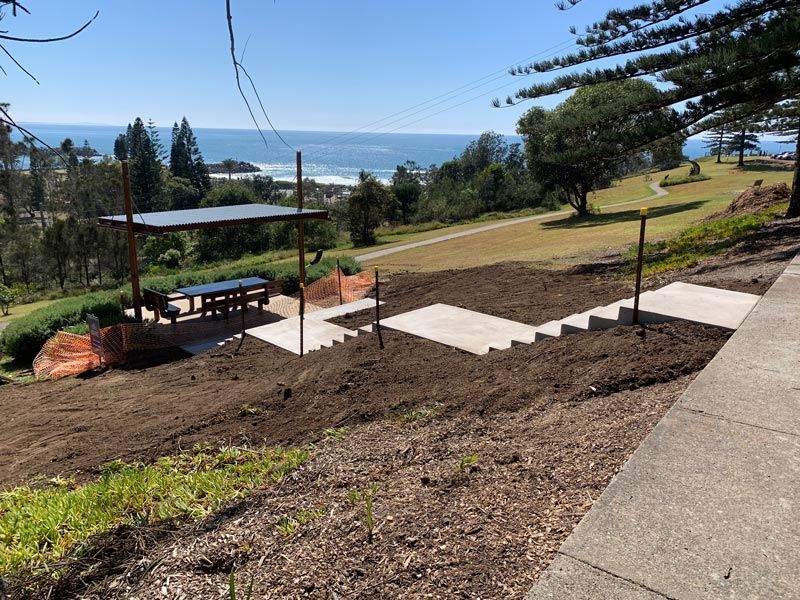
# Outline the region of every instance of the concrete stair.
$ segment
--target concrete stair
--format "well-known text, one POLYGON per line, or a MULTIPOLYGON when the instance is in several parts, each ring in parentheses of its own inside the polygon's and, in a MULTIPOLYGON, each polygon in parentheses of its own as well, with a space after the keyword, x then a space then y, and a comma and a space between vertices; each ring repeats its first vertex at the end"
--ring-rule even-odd
MULTIPOLYGON (((535 327, 477 312, 442 304, 433 305, 382 320, 382 327, 408 333, 476 354, 484 354, 491 351, 508 349, 514 346, 534 343, 545 339, 569 334, 606 329, 632 323, 634 299, 630 298, 548 322, 535 327)), ((682 320, 736 330, 759 300, 760 296, 679 282, 675 282, 657 290, 644 292, 640 296, 639 323, 661 323, 674 320, 682 320)), ((374 325, 360 328, 358 335, 374 331, 374 325)))

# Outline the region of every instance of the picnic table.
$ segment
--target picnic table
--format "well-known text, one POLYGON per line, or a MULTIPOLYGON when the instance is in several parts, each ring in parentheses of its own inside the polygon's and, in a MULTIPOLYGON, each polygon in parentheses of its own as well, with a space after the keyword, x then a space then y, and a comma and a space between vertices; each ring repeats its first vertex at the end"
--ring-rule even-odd
MULTIPOLYGON (((187 297, 190 304, 190 312, 195 312, 195 298, 200 298, 201 306, 203 315, 210 310, 213 317, 216 317, 216 312, 219 308, 225 316, 233 304, 239 297, 240 285, 238 279, 185 287, 176 289, 177 292, 187 297)), ((269 281, 258 277, 249 277, 241 280, 242 288, 245 296, 244 307, 249 296, 248 292, 264 290, 266 294, 266 299, 268 303, 268 295, 269 281)))

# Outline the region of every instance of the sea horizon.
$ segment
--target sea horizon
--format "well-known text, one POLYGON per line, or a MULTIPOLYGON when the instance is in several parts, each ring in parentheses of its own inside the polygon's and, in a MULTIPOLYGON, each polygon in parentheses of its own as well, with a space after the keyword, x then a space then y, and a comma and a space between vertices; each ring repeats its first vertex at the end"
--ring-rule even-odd
MULTIPOLYGON (((291 130, 279 131, 291 149, 272 131, 265 131, 267 147, 256 129, 211 128, 199 127, 193 129, 201 151, 207 163, 217 163, 227 158, 250 163, 262 170, 258 174, 272 176, 275 180, 288 181, 295 178, 295 148, 303 153, 303 176, 314 179, 318 182, 350 185, 355 183, 361 170, 368 171, 382 181, 388 181, 398 165, 410 160, 424 168, 434 164, 438 165, 461 154, 470 142, 478 138, 480 134, 403 133, 399 132, 386 133, 363 131, 347 132, 291 130)), ((66 137, 71 138, 76 146, 82 145, 85 140, 102 155, 113 155, 113 145, 117 135, 125 132, 127 126, 27 122, 21 123, 49 145, 58 145, 66 137)), ((683 151, 690 159, 705 155, 703 140, 697 137, 686 140, 683 151)), ((771 154, 787 150, 787 145, 766 138, 762 143, 762 149, 771 154)), ((171 135, 171 127, 155 127, 167 154, 171 135)), ((503 135, 509 143, 522 143, 522 139, 516 135, 503 135)))

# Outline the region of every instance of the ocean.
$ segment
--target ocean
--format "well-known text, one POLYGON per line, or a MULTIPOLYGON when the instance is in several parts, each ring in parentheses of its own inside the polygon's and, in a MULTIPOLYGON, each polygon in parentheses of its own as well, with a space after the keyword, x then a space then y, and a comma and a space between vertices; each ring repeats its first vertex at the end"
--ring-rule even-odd
MULTIPOLYGON (((460 154, 477 135, 460 135, 356 132, 351 133, 301 131, 286 131, 280 133, 290 146, 303 152, 303 176, 316 179, 320 183, 354 183, 362 169, 370 172, 381 180, 388 180, 396 167, 410 159, 424 167, 444 162, 460 154)), ((273 132, 265 132, 268 142, 265 146, 257 131, 248 129, 193 128, 206 162, 219 162, 224 159, 231 158, 252 163, 277 180, 291 180, 295 175, 295 151, 286 147, 273 132)), ((118 134, 125 132, 126 126, 26 123, 22 124, 50 145, 58 145, 65 137, 70 137, 77 146, 85 140, 102 154, 112 154, 114 141, 118 134)), ((688 139, 684 149, 690 159, 705 155, 701 139, 688 139)), ((770 153, 786 151, 789 146, 765 139, 761 148, 770 153)), ((162 142, 168 151, 172 128, 158 127, 158 131, 162 142)), ((510 143, 522 142, 518 136, 505 136, 510 143)))

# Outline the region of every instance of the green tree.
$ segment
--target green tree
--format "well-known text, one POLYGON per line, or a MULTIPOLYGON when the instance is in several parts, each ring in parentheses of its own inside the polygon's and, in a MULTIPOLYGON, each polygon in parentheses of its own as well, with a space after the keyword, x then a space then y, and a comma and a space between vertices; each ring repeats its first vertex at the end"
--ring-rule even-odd
POLYGON ((386 212, 386 208, 393 200, 391 190, 380 182, 371 174, 361 170, 358 183, 348 199, 348 223, 351 239, 356 246, 363 246, 375 243, 375 229, 380 226, 386 212))
POLYGON ((69 262, 72 251, 73 232, 65 220, 61 219, 57 219, 52 224, 43 234, 42 243, 44 253, 57 282, 60 288, 64 291, 66 282, 69 276, 69 262))
POLYGON ((724 123, 720 125, 709 129, 703 139, 705 143, 705 147, 711 156, 716 156, 716 162, 721 164, 721 158, 728 145, 729 139, 729 133, 728 124, 724 123))
POLYGON ((132 195, 136 210, 142 212, 150 212, 163 208, 163 178, 160 154, 163 150, 154 127, 146 128, 141 118, 137 117, 132 125, 128 126, 127 143, 130 165, 130 175, 132 195))
POLYGON ((9 287, 2 283, 0 283, 0 308, 4 317, 9 315, 11 305, 16 301, 17 297, 16 291, 13 287, 9 287))
POLYGON ((202 198, 211 188, 211 182, 208 168, 201 153, 196 139, 187 119, 183 117, 180 126, 175 122, 173 126, 170 153, 170 171, 174 176, 188 179, 202 198))
POLYGON ((231 158, 227 158, 222 160, 220 164, 224 170, 228 173, 228 179, 231 180, 233 174, 236 170, 238 166, 238 161, 231 158))
POLYGON ((675 117, 672 110, 660 109, 636 112, 634 108, 652 100, 659 93, 652 84, 639 80, 625 80, 581 88, 551 111, 536 106, 520 118, 517 129, 524 138, 529 168, 533 179, 542 183, 546 191, 555 190, 581 215, 589 214, 588 196, 591 192, 607 185, 619 175, 623 148, 642 147, 653 131, 665 128, 675 117))
POLYGON ((755 127, 753 123, 749 121, 738 122, 732 125, 733 130, 727 144, 727 154, 737 154, 738 157, 737 164, 740 168, 744 166, 744 157, 746 152, 756 151, 759 147, 760 138, 753 130, 755 127))
POLYGON ((409 181, 400 181, 402 182, 392 184, 391 189, 395 197, 399 214, 400 220, 403 224, 409 224, 416 210, 420 198, 422 194, 422 187, 419 182, 409 181))
MULTIPOLYGON (((678 133, 692 135, 720 125, 760 114, 780 102, 797 98, 800 93, 800 55, 797 50, 800 33, 800 9, 796 2, 769 0, 740 0, 705 11, 694 10, 708 0, 657 0, 648 3, 609 9, 604 18, 588 26, 575 42, 582 47, 579 51, 512 69, 513 75, 548 74, 550 80, 524 88, 506 99, 508 105, 601 83, 643 77, 657 78, 663 84, 647 103, 627 106, 629 113, 640 113, 666 107, 677 107, 679 117, 675 123, 660 130, 652 128, 644 144, 678 133), (597 61, 605 61, 599 68, 592 68, 597 61)), ((565 0, 557 5, 564 11, 582 0, 565 0)), ((638 147, 621 145, 618 153, 637 151, 638 147)), ((800 201, 789 205, 800 206, 800 201)))
POLYGON ((125 134, 119 134, 115 140, 114 145, 114 156, 118 161, 128 160, 129 157, 127 145, 127 138, 125 134))

